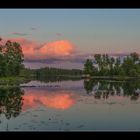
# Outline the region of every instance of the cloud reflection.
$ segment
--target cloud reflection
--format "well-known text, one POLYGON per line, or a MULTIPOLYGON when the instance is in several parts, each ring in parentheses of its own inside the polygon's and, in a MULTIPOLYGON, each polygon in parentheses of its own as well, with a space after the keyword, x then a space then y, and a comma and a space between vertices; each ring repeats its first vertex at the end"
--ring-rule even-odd
POLYGON ((47 90, 43 91, 44 90, 40 91, 30 90, 25 93, 28 93, 24 95, 23 98, 24 99, 23 102, 23 111, 29 109, 36 108, 41 105, 42 105, 47 108, 47 107, 57 109, 64 110, 68 109, 75 103, 74 94, 68 91, 60 91, 56 92, 52 91, 45 91, 47 90))

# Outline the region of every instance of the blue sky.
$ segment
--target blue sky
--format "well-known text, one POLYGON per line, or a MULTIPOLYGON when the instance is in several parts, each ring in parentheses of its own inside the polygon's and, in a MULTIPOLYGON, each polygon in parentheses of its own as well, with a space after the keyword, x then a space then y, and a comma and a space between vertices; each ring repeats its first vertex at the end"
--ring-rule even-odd
POLYGON ((23 37, 29 40, 33 40, 40 43, 50 42, 58 40, 67 40, 74 44, 77 53, 118 53, 122 52, 122 53, 135 51, 140 52, 140 9, 0 9, 0 20, 1 18, 0 27, 0 36, 7 38, 14 38, 23 37), (29 35, 23 36, 12 34, 15 33, 24 33, 29 35), (36 30, 31 30, 31 28, 36 28, 36 30))
POLYGON ((140 33, 140 27, 139 29, 140 21, 140 9, 0 9, 0 17, 1 21, 0 24, 1 36, 9 37, 13 37, 12 32, 21 32, 30 34, 27 38, 42 41, 50 41, 63 38, 63 39, 67 39, 73 42, 77 46, 79 51, 87 52, 89 47, 89 51, 93 50, 94 51, 99 50, 93 47, 95 46, 100 47, 102 51, 102 46, 105 45, 104 47, 112 47, 110 49, 115 51, 116 44, 119 40, 122 44, 122 50, 128 51, 126 47, 130 48, 129 44, 134 43, 136 49, 140 49, 136 47, 138 47, 140 38, 139 39, 140 33), (55 36, 56 33, 60 33, 64 35, 60 37, 55 36), (32 26, 38 29, 35 31, 30 30, 32 26), (104 42, 105 44, 101 44, 100 42, 104 42))

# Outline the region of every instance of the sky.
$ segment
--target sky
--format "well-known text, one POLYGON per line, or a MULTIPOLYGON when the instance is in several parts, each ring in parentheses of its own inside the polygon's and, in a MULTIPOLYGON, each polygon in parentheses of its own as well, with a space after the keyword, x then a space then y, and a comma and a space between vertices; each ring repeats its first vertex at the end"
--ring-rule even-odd
POLYGON ((88 57, 89 54, 102 53, 116 54, 125 53, 136 52, 140 53, 140 27, 139 29, 140 21, 140 9, 0 9, 0 36, 5 40, 10 39, 14 41, 18 41, 21 45, 23 50, 26 62, 30 60, 30 65, 29 63, 26 65, 33 67, 33 65, 38 67, 42 67, 47 65, 59 67, 59 66, 73 68, 78 67, 82 68, 83 63, 82 59, 88 57), (40 62, 42 59, 48 62, 40 62), (36 63, 31 61, 40 61, 36 63))

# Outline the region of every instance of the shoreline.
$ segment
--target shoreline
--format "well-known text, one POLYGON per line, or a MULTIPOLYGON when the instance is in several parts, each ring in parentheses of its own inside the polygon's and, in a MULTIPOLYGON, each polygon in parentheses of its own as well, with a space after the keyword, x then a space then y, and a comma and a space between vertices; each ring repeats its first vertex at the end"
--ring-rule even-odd
POLYGON ((26 77, 0 77, 0 85, 16 85, 20 84, 25 83, 31 80, 32 79, 30 79, 26 77))
MULTIPOLYGON (((78 76, 73 77, 75 76, 69 77, 71 76, 64 76, 65 78, 69 78, 68 77, 73 79, 77 78, 76 79, 78 78, 79 80, 79 78, 85 80, 107 80, 122 81, 136 80, 140 80, 140 77, 136 77, 122 76, 83 76, 85 77, 81 76, 77 77, 78 76)), ((33 79, 29 77, 0 77, 0 86, 5 85, 17 85, 21 84, 26 83, 34 79, 33 77, 33 79)), ((37 80, 41 81, 39 79, 35 79, 37 80)))

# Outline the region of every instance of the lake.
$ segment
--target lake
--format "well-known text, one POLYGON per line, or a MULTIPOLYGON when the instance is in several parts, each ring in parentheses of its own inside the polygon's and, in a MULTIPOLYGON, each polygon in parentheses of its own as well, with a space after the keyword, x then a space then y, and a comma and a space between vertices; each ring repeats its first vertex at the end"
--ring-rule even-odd
POLYGON ((32 81, 13 87, 0 87, 0 131, 111 131, 140 130, 140 100, 139 96, 140 92, 140 81, 128 81, 130 82, 122 81, 123 82, 107 80, 109 81, 85 80, 68 80, 66 81, 58 81, 50 82, 36 81, 32 81))

